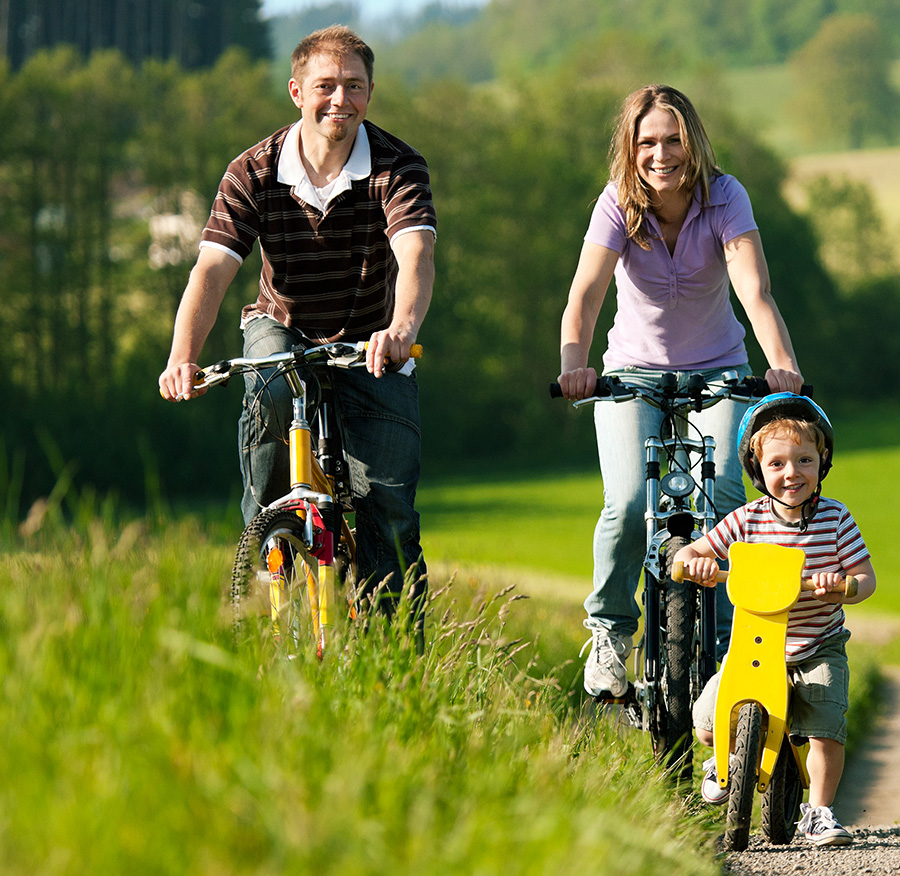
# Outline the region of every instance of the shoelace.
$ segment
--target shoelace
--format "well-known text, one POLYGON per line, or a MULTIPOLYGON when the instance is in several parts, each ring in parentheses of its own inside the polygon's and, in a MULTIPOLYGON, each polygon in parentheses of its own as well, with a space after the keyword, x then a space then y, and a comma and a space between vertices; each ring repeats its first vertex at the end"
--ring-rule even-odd
POLYGON ((580 658, 588 646, 596 641, 596 652, 598 665, 602 671, 606 671, 616 663, 624 672, 625 666, 623 658, 616 650, 608 634, 604 636, 592 630, 592 637, 585 642, 579 653, 580 658), (609 656, 605 658, 601 655, 606 652, 609 656))
POLYGON ((817 833, 832 829, 840 828, 841 826, 837 821, 830 807, 810 807, 803 816, 798 824, 798 830, 807 833, 817 833))

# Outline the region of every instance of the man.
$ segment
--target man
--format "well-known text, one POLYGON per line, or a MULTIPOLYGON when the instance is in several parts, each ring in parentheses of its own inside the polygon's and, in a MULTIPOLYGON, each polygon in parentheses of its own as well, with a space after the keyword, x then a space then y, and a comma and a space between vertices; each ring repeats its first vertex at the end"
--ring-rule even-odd
MULTIPOLYGON (((159 379, 161 394, 171 402, 198 396, 192 385, 200 351, 215 321, 224 294, 257 239, 263 256, 259 298, 243 308, 244 356, 262 356, 289 350, 299 342, 369 341, 365 369, 333 369, 334 392, 356 505, 358 578, 371 592, 389 577, 388 590, 396 597, 406 569, 418 565, 417 574, 424 577, 414 499, 419 473, 419 427, 417 390, 409 354, 429 305, 434 277, 433 253, 436 224, 427 165, 418 152, 365 119, 373 89, 373 52, 358 36, 346 28, 335 25, 307 36, 293 52, 289 92, 302 117, 232 160, 221 183, 200 243, 200 252, 178 310, 169 362, 159 379)), ((260 394, 261 380, 247 376, 240 430, 244 521, 288 490, 289 478, 286 448, 269 424, 290 422, 290 395, 279 379, 260 394), (252 405, 258 397, 264 409, 262 419, 252 405)))

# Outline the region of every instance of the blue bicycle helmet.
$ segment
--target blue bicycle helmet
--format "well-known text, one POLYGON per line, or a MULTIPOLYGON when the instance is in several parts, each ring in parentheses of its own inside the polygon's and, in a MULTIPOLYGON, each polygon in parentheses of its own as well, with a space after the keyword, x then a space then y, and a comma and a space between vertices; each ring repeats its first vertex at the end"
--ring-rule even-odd
POLYGON ((745 413, 738 428, 737 447, 740 460, 752 483, 759 491, 768 495, 758 461, 751 451, 750 446, 753 435, 766 424, 774 420, 789 418, 814 423, 822 430, 825 440, 825 451, 820 463, 819 478, 820 484, 833 464, 834 440, 833 428, 825 412, 811 398, 788 392, 782 392, 767 396, 749 407, 745 413))

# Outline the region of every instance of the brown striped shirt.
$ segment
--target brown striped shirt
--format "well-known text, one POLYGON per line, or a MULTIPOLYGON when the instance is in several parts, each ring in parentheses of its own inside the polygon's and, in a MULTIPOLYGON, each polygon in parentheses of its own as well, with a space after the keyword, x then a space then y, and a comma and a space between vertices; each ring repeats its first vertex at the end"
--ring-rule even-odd
POLYGON ((277 180, 278 157, 290 126, 280 130, 231 161, 221 182, 200 244, 215 245, 245 259, 259 239, 263 260, 258 300, 244 308, 244 318, 264 313, 320 342, 342 339, 352 341, 368 339, 372 332, 387 328, 392 318, 398 266, 389 241, 398 231, 420 226, 437 227, 426 160, 407 144, 369 122, 364 122, 371 154, 371 173, 327 204, 325 213, 295 196, 292 187, 277 180))
MULTIPOLYGON (((804 550, 806 557, 803 572, 804 578, 818 572, 832 572, 844 575, 848 570, 870 558, 869 554, 858 527, 848 509, 838 501, 821 497, 816 512, 805 531, 801 532, 798 526, 785 522, 773 512, 771 498, 762 496, 728 515, 706 536, 710 545, 718 558, 727 559, 729 546, 734 542, 765 542, 804 550)), ((824 640, 843 630, 845 615, 841 605, 821 601, 805 590, 789 613, 786 652, 788 662, 796 662, 812 655, 824 640)))

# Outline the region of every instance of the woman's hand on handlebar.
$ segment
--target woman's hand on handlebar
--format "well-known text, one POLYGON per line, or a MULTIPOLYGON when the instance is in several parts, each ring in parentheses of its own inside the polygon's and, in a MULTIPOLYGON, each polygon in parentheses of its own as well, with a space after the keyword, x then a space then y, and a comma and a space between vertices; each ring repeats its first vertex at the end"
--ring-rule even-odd
POLYGON ((790 392, 799 394, 803 385, 803 377, 799 372, 782 369, 769 368, 764 376, 772 393, 783 392, 790 392))
POLYGON ((590 397, 594 394, 597 383, 597 373, 593 367, 585 367, 563 372, 558 376, 558 381, 563 397, 573 401, 590 397))
POLYGON ((174 365, 169 365, 159 377, 159 390, 162 397, 167 400, 175 402, 199 397, 207 392, 206 387, 198 389, 194 386, 195 382, 195 376, 202 370, 196 363, 181 363, 174 365))

